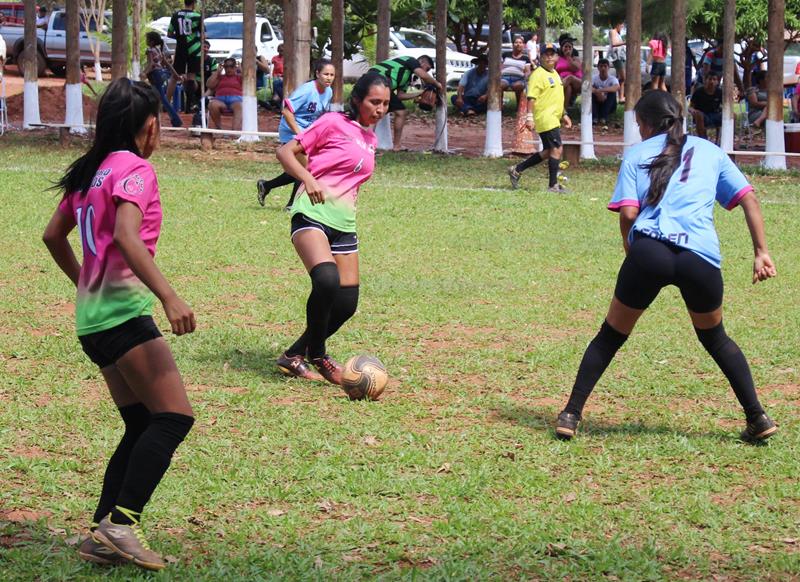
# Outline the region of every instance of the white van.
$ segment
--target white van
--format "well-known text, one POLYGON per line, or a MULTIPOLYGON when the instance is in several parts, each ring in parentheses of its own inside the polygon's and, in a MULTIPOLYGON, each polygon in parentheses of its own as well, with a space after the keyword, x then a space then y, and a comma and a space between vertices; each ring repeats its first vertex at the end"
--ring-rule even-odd
MULTIPOLYGON (((209 56, 217 60, 223 60, 237 52, 241 55, 243 42, 243 13, 227 13, 213 16, 205 19, 206 38, 210 44, 209 56)), ((273 27, 268 19, 257 15, 255 35, 257 54, 266 57, 268 61, 276 54, 278 45, 282 43, 282 34, 280 30, 273 27)))

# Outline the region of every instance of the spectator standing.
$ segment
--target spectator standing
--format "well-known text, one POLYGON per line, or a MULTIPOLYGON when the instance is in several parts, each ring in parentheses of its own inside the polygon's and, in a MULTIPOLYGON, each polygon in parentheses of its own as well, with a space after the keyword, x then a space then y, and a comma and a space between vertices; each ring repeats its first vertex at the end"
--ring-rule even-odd
POLYGON ((651 75, 652 89, 657 90, 667 91, 666 80, 666 62, 668 42, 666 34, 662 32, 658 32, 649 42, 648 45, 651 49, 648 57, 651 62, 651 75))
POLYGON ((791 101, 791 110, 790 121, 793 123, 800 123, 800 82, 798 82, 792 94, 791 101))
POLYGON ((608 54, 612 64, 615 69, 617 79, 620 85, 619 98, 619 103, 625 103, 625 80, 626 58, 626 42, 621 33, 625 22, 621 21, 615 24, 609 31, 609 45, 608 54))
POLYGON ((485 113, 487 109, 488 85, 488 55, 480 54, 471 61, 474 67, 465 72, 460 81, 457 90, 457 94, 452 97, 452 102, 463 116, 473 116, 479 113, 485 113))
POLYGON ((389 112, 393 114, 394 127, 393 134, 393 145, 395 150, 400 150, 401 139, 407 111, 402 101, 416 98, 422 92, 407 92, 414 74, 418 77, 422 83, 435 86, 440 95, 444 87, 429 73, 434 67, 434 60, 426 54, 416 58, 409 56, 401 56, 385 60, 371 67, 370 70, 376 71, 389 79, 391 92, 389 112))
POLYGON ((689 111, 693 118, 697 131, 697 135, 703 138, 707 138, 707 130, 709 127, 714 128, 720 128, 722 124, 722 102, 723 96, 721 88, 719 86, 720 79, 716 72, 710 70, 706 75, 703 85, 697 88, 691 96, 689 111))
POLYGON ((47 12, 47 6, 40 6, 38 10, 38 14, 36 18, 36 27, 47 30, 49 19, 47 12))
POLYGON ((195 9, 195 0, 185 0, 184 4, 185 8, 177 11, 172 15, 168 30, 168 36, 176 40, 174 69, 177 74, 170 80, 167 92, 170 101, 179 78, 183 78, 184 93, 186 100, 186 110, 190 111, 199 104, 195 79, 200 74, 201 58, 201 27, 203 26, 201 16, 195 9))
POLYGON ((280 108, 283 98, 283 87, 284 59, 283 55, 284 49, 282 42, 277 48, 278 53, 272 57, 271 61, 272 69, 273 96, 272 97, 273 106, 280 108))
POLYGON ((539 58, 539 45, 538 34, 534 33, 531 37, 526 43, 526 47, 531 65, 532 69, 538 66, 539 58))
POLYGON ((614 77, 609 75, 610 65, 609 60, 602 58, 597 62, 598 74, 593 76, 592 83, 592 100, 593 122, 595 124, 599 123, 604 127, 608 125, 608 117, 617 110, 617 94, 619 90, 619 81, 614 77))
POLYGON ((166 96, 166 87, 169 80, 173 75, 174 71, 169 61, 163 39, 160 34, 154 31, 146 33, 146 63, 143 74, 152 86, 156 88, 160 96, 163 108, 169 115, 173 127, 182 127, 182 121, 166 96))
POLYGON ((582 63, 578 53, 574 48, 575 39, 567 33, 563 33, 559 38, 559 57, 555 68, 561 77, 564 88, 564 106, 565 110, 572 102, 574 97, 580 94, 583 74, 582 63))

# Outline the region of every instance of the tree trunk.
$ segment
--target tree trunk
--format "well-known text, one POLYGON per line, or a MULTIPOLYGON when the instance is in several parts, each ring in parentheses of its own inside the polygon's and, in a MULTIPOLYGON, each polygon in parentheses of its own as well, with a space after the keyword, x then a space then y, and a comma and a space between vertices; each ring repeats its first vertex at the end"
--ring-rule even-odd
POLYGON ((389 32, 391 21, 391 4, 390 0, 378 0, 376 54, 376 62, 380 62, 388 59, 390 54, 389 43, 389 32))
POLYGON ((641 95, 641 71, 640 67, 641 43, 641 0, 627 0, 626 7, 626 24, 627 28, 626 43, 627 60, 626 65, 624 129, 624 141, 626 150, 631 145, 640 142, 641 138, 635 118, 634 108, 641 95))
POLYGON ((132 48, 131 53, 131 78, 135 80, 140 80, 141 73, 140 62, 141 32, 142 0, 133 0, 132 4, 131 39, 132 48))
POLYGON ((123 0, 112 0, 112 63, 111 70, 112 80, 127 77, 128 52, 127 23, 127 2, 123 0))
POLYGON ((24 5, 24 47, 25 54, 24 65, 24 86, 23 129, 31 129, 31 124, 37 124, 41 122, 40 117, 38 93, 38 55, 36 27, 35 23, 36 17, 36 2, 32 0, 25 0, 24 5))
POLYGON ((539 0, 539 30, 538 35, 540 44, 546 42, 546 28, 547 24, 546 11, 546 0, 539 0))
MULTIPOLYGON (((766 151, 784 153, 785 151, 783 113, 783 68, 785 13, 785 0, 769 0, 768 7, 768 69, 767 74, 768 92, 766 130, 766 151)), ((764 166, 773 169, 786 169, 786 157, 782 155, 766 156, 764 166)))
POLYGON ((501 38, 503 27, 502 18, 503 0, 489 0, 489 40, 488 44, 489 74, 487 114, 484 156, 489 157, 499 157, 503 156, 502 131, 502 91, 500 87, 501 59, 501 38))
POLYGON ((288 97, 296 87, 294 84, 295 77, 291 73, 290 67, 294 61, 296 29, 296 4, 295 0, 283 0, 283 7, 284 16, 283 21, 283 29, 284 37, 283 41, 284 49, 284 63, 283 90, 284 98, 288 97))
POLYGON ((672 48, 672 61, 670 89, 672 94, 680 104, 682 108, 684 119, 686 119, 687 111, 685 68, 686 50, 686 23, 687 13, 686 0, 673 0, 672 37, 671 36, 672 48))
POLYGON ((344 99, 343 94, 343 70, 344 48, 344 0, 332 0, 331 45, 332 60, 336 71, 336 75, 333 86, 333 93, 331 109, 335 111, 342 111, 344 99))
MULTIPOLYGON (((242 113, 242 130, 254 132, 258 130, 256 87, 256 43, 255 36, 256 14, 255 0, 243 0, 243 47, 242 70, 243 90, 242 113)), ((240 135, 238 142, 249 142, 258 141, 259 137, 255 135, 240 135)))
POLYGON ((733 112, 734 92, 734 59, 726 56, 734 54, 736 11, 736 0, 725 0, 723 19, 723 53, 726 57, 723 65, 723 81, 722 125, 720 129, 720 147, 725 151, 732 151, 734 147, 734 116, 733 112))
MULTIPOLYGON (((376 51, 376 62, 380 62, 389 58, 389 30, 391 23, 391 7, 390 0, 378 0, 377 28, 376 51)), ((384 150, 393 150, 392 120, 392 114, 386 114, 379 122, 376 126, 375 131, 378 142, 378 148, 384 150)))
POLYGON ((65 91, 66 107, 65 124, 71 126, 70 133, 85 134, 86 130, 83 126, 84 122, 83 118, 80 63, 80 47, 79 43, 80 27, 79 0, 66 0, 66 80, 65 91))
POLYGON ((448 7, 448 0, 437 0, 436 5, 436 77, 444 89, 440 99, 437 103, 435 117, 436 117, 434 151, 447 153, 448 149, 447 116, 446 88, 447 84, 446 52, 448 7))
POLYGON ((294 4, 293 10, 295 23, 293 45, 284 69, 284 81, 285 85, 284 94, 287 98, 295 88, 297 88, 308 80, 310 61, 311 30, 310 21, 310 0, 295 0, 288 3, 294 4), (287 76, 290 80, 288 84, 289 89, 286 88, 287 76))
POLYGON ((592 91, 593 55, 592 40, 593 22, 594 0, 584 0, 583 27, 583 73, 581 91, 581 136, 580 157, 584 159, 596 159, 593 142, 592 107, 592 91))

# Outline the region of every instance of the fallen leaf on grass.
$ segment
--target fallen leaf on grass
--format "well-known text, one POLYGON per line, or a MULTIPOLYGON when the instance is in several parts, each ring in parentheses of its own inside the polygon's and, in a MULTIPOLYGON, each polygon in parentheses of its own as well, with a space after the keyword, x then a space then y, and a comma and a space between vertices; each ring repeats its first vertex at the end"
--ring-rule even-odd
POLYGON ((516 456, 514 452, 510 451, 506 451, 506 452, 501 453, 500 457, 502 458, 506 458, 512 460, 512 461, 516 459, 516 456))
POLYGON ((285 511, 281 509, 276 508, 266 511, 267 515, 274 517, 278 517, 286 514, 286 511, 285 511))
POLYGON ((355 553, 347 554, 343 554, 342 556, 342 560, 346 562, 357 562, 362 560, 362 555, 361 557, 360 553, 354 552, 355 553))
POLYGON ((363 443, 367 446, 376 446, 379 444, 377 438, 371 435, 369 435, 364 438, 363 443))
POLYGON ((82 538, 81 534, 77 534, 66 538, 64 541, 67 545, 72 546, 76 546, 81 542, 82 538))
POLYGON ((314 561, 315 568, 318 569, 322 569, 323 567, 323 561, 321 557, 317 556, 314 561))
POLYGON ((205 526, 205 522, 199 518, 195 516, 191 516, 186 520, 190 523, 201 527, 205 526))
POLYGON ((176 557, 171 555, 167 555, 165 556, 164 557, 164 561, 169 564, 174 564, 179 562, 179 559, 176 557))
POLYGON ((36 521, 44 517, 48 517, 51 513, 44 511, 40 512, 28 510, 9 510, 11 511, 0 512, 0 519, 12 522, 17 522, 36 521))
POLYGON ((436 473, 450 473, 451 471, 451 464, 449 463, 444 463, 437 469, 436 473))
POLYGON ((570 503, 574 501, 578 498, 577 494, 573 492, 567 494, 562 497, 562 501, 566 503, 570 503))
POLYGON ((786 544, 791 545, 798 544, 799 540, 796 538, 783 538, 781 541, 786 544))
POLYGON ((316 505, 319 510, 323 512, 331 512, 334 508, 334 503, 328 500, 324 500, 322 501, 317 503, 316 505))

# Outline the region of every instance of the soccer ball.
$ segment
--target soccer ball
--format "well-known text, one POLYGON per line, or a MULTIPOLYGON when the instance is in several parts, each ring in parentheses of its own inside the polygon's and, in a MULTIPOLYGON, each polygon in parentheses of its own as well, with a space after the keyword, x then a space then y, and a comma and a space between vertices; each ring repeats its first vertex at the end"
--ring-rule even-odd
POLYGON ((342 387, 351 400, 360 400, 366 398, 377 401, 383 392, 388 382, 388 374, 384 365, 377 357, 370 355, 360 355, 350 358, 345 364, 342 376, 342 387))

